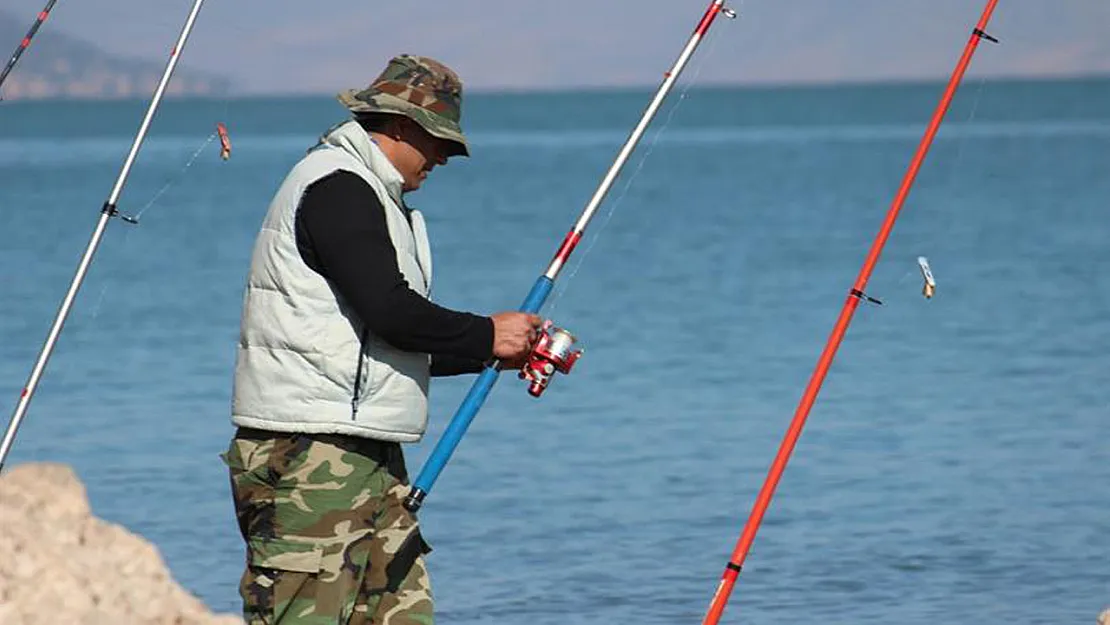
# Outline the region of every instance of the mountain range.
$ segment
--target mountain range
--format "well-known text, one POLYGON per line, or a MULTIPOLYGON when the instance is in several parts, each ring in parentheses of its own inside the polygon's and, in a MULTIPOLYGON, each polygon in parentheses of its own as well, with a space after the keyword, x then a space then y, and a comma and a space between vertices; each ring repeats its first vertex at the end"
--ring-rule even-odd
MULTIPOLYGON (((526 90, 655 86, 674 60, 705 7, 705 0, 680 0, 520 2, 516 0, 409 3, 330 0, 307 3, 290 0, 270 0, 265 3, 208 1, 204 4, 171 93, 221 93, 224 88, 237 95, 330 94, 369 83, 393 54, 408 53, 433 56, 457 70, 469 90, 526 90)), ((717 20, 683 78, 703 84, 776 84, 943 80, 950 74, 985 0, 728 0, 739 18, 717 20)), ((89 2, 60 1, 15 74, 7 95, 116 97, 148 91, 195 0, 100 0, 89 2)), ((968 77, 1053 77, 1110 74, 1110 0, 1001 1, 987 30, 1002 43, 980 46, 968 77)), ((7 15, 0 16, 0 47, 17 44, 43 0, 3 0, 7 15)))
MULTIPOLYGON (((109 53, 92 44, 52 28, 49 20, 40 29, 3 85, 0 95, 6 100, 54 98, 130 98, 150 95, 164 71, 164 63, 109 53)), ((206 72, 193 71, 180 65, 167 88, 167 96, 196 95, 221 95, 228 93, 231 82, 228 78, 206 72)), ((17 43, 22 40, 30 25, 27 21, 0 10, 0 41, 17 43)))

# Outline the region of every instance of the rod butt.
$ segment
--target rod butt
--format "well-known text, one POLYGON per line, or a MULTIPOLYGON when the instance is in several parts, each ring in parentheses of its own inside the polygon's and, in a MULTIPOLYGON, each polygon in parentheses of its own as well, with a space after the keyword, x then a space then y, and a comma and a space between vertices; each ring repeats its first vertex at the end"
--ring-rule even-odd
POLYGON ((416 512, 420 508, 427 493, 420 488, 414 487, 402 505, 410 512, 416 512))

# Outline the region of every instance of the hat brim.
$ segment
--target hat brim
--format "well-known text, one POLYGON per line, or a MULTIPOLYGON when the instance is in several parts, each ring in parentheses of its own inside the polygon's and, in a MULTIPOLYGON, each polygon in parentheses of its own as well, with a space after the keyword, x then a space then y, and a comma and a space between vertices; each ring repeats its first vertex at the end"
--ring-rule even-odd
POLYGON ((352 90, 338 94, 337 99, 350 111, 356 115, 371 113, 387 113, 403 115, 416 122, 431 135, 448 142, 451 147, 449 156, 463 155, 469 157, 469 149, 467 141, 459 125, 455 122, 397 96, 379 91, 375 91, 367 95, 367 90, 352 90))

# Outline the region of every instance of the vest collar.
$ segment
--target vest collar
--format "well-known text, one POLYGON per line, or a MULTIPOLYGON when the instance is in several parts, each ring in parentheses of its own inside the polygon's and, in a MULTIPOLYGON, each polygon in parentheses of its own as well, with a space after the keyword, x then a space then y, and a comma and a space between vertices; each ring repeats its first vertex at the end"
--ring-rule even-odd
POLYGON ((391 197, 399 206, 405 206, 402 199, 403 177, 365 130, 355 121, 351 120, 341 125, 323 137, 322 143, 345 151, 366 165, 378 178, 383 184, 391 197))

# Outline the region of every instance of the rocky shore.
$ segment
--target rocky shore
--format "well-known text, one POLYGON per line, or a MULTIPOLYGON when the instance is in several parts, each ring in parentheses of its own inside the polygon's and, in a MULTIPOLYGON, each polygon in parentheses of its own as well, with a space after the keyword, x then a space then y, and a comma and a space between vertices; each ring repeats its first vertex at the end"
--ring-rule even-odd
MULTIPOLYGON (((0 475, 0 625, 15 625, 243 625, 238 615, 216 615, 175 582, 154 545, 118 526, 93 517, 84 487, 69 466, 43 463, 19 465, 0 475)), ((1099 615, 1097 625, 1110 625, 1110 607, 1099 615)))
POLYGON ((0 480, 0 624, 15 625, 243 625, 238 615, 214 615, 196 598, 176 584, 154 545, 118 526, 93 517, 84 487, 70 468, 57 464, 26 464, 7 469, 0 480))

